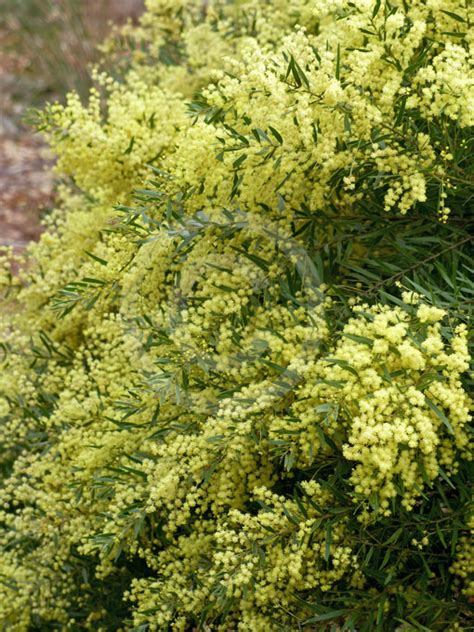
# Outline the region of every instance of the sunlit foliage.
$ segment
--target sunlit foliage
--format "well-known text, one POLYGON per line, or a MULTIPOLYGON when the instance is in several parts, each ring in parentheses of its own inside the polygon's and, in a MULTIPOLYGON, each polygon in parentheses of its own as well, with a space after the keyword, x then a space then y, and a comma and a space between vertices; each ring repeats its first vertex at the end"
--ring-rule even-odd
POLYGON ((45 235, 17 262, 8 251, 2 261, 1 357, 0 620, 7 629, 291 631, 337 629, 364 631, 470 629, 469 600, 473 598, 469 463, 471 457, 468 330, 474 295, 472 276, 472 138, 474 83, 470 46, 474 32, 467 2, 459 0, 312 0, 185 1, 151 0, 139 27, 126 27, 105 45, 104 65, 93 70, 95 85, 86 104, 72 93, 65 106, 51 104, 37 121, 58 154, 57 171, 63 179, 58 208, 48 219, 45 235))

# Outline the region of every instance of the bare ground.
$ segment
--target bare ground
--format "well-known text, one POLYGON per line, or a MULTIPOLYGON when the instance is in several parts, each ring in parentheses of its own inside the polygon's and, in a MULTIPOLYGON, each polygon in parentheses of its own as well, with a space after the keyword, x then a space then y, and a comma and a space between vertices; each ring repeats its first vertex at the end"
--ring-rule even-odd
MULTIPOLYGON (((20 250, 31 240, 37 239, 41 232, 41 216, 54 205, 54 181, 51 169, 54 161, 42 138, 24 123, 23 118, 29 107, 38 104, 32 101, 44 92, 44 100, 62 96, 48 92, 48 86, 44 78, 31 72, 32 61, 22 49, 16 52, 11 39, 19 36, 11 26, 16 22, 13 14, 10 18, 10 28, 0 27, 0 246, 11 246, 20 250)), ((100 41, 106 29, 106 22, 111 19, 121 22, 130 16, 135 17, 141 12, 142 0, 106 0, 105 4, 87 0, 90 6, 86 5, 86 16, 94 26, 96 41, 100 41), (98 10, 99 4, 102 8, 99 16, 98 10)))

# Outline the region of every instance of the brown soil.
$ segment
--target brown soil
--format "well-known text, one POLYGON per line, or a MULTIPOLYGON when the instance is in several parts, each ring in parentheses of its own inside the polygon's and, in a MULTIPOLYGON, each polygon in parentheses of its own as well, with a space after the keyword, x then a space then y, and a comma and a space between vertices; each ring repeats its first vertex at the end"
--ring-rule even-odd
POLYGON ((51 173, 46 170, 52 163, 42 140, 22 124, 21 119, 26 105, 16 102, 12 97, 17 83, 24 73, 25 60, 7 53, 0 47, 0 75, 0 190, 0 245, 10 245, 21 248, 29 240, 37 238, 40 232, 40 216, 42 211, 53 203, 53 183, 51 173))
MULTIPOLYGON (((26 54, 11 46, 12 40, 19 35, 11 27, 0 26, 0 246, 11 246, 21 250, 31 239, 37 239, 41 231, 41 217, 54 203, 54 183, 51 167, 54 161, 43 140, 22 121, 27 109, 36 104, 31 102, 31 95, 41 93, 45 78, 31 75, 31 61, 26 54)), ((93 26, 91 30, 96 43, 101 40, 109 20, 122 22, 129 17, 136 17, 140 12, 143 0, 106 0, 104 5, 94 0, 86 0, 85 16, 93 26), (103 9, 98 13, 99 4, 103 9)), ((7 16, 10 20, 10 25, 15 23, 15 16, 7 16)), ((62 95, 48 95, 48 100, 62 95)), ((82 60, 76 60, 79 66, 82 60)))
POLYGON ((31 239, 36 239, 40 233, 40 218, 42 213, 53 204, 53 179, 49 170, 52 160, 40 139, 34 138, 28 134, 15 137, 0 136, 0 244, 22 247, 31 239))

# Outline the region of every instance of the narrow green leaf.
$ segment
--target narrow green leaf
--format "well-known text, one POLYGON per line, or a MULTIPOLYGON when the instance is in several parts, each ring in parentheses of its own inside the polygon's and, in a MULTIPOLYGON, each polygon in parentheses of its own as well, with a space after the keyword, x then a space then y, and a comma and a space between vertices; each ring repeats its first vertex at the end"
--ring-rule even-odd
POLYGON ((210 443, 217 443, 223 441, 221 440, 225 438, 225 435, 217 435, 213 436, 206 438, 206 441, 210 443))
POLYGON ((269 137, 268 136, 263 130, 259 128, 252 129, 252 131, 253 135, 260 144, 262 140, 268 143, 270 143, 271 142, 269 137))
POLYGON ((273 135, 280 144, 283 144, 283 139, 280 133, 276 129, 271 126, 269 126, 269 129, 273 135))
POLYGON ((425 400, 428 405, 438 417, 446 427, 451 435, 455 435, 454 431, 448 419, 442 410, 433 402, 425 395, 425 400))
POLYGON ((376 0, 374 8, 372 14, 372 18, 375 18, 377 15, 379 11, 381 4, 381 0, 376 0))
POLYGON ((461 23, 466 23, 466 20, 462 17, 461 16, 450 11, 445 10, 441 9, 441 12, 445 14, 455 20, 461 23))
POLYGON ((239 253, 251 261, 260 268, 266 272, 268 271, 269 265, 267 261, 258 256, 248 252, 242 249, 233 247, 235 248, 232 249, 239 253))
POLYGON ((314 616, 304 622, 305 624, 321 622, 339 618, 347 613, 347 609, 342 609, 338 610, 335 610, 318 615, 314 616))
POLYGON ((245 161, 247 159, 247 155, 245 154, 243 154, 234 161, 233 164, 234 169, 238 169, 245 161))
POLYGON ((443 546, 443 548, 447 548, 446 540, 445 539, 440 526, 438 522, 436 524, 436 529, 439 539, 443 546))
POLYGON ((332 527, 329 523, 326 529, 326 533, 325 548, 324 558, 326 562, 329 560, 332 540, 332 527))
POLYGON ((127 148, 123 153, 126 155, 130 154, 132 152, 135 142, 135 138, 133 135, 132 137, 129 144, 127 148))
POLYGON ((84 250, 84 253, 91 258, 97 262, 104 266, 107 266, 109 262, 88 251, 84 250))
POLYGON ((356 342, 367 345, 371 347, 372 347, 374 342, 372 339, 362 336, 351 334, 343 334, 344 336, 345 337, 350 339, 356 342))
POLYGON ((337 365, 346 370, 350 373, 357 377, 358 377, 358 373, 355 368, 354 368, 346 361, 341 359, 335 358, 326 358, 324 361, 332 365, 337 365))

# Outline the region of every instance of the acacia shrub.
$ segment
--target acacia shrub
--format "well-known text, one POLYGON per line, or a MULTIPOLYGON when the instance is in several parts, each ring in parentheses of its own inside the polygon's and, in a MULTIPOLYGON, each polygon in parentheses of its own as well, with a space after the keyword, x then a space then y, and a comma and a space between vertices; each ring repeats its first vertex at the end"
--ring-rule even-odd
POLYGON ((472 170, 471 144, 473 75, 469 48, 473 33, 467 6, 458 0, 375 1, 271 0, 194 2, 150 0, 141 22, 107 43, 103 67, 93 70, 95 84, 85 105, 72 93, 65 106, 51 104, 37 120, 58 155, 57 170, 63 177, 57 210, 47 219, 47 231, 17 263, 9 252, 2 260, 1 454, 0 621, 11 629, 182 630, 199 628, 265 631, 339 627, 346 630, 468 629, 472 548, 469 538, 470 393, 468 331, 474 286, 470 275, 472 170))

